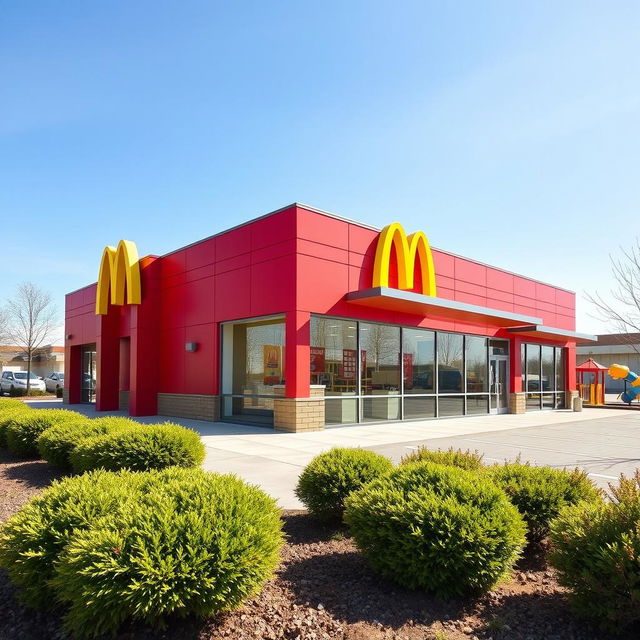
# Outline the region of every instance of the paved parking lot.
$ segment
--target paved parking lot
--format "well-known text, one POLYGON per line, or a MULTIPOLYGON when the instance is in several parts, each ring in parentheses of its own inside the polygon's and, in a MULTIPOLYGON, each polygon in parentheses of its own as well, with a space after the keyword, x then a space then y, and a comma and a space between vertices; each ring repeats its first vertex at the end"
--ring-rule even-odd
POLYGON ((617 415, 568 423, 562 422, 495 432, 495 431, 378 446, 370 448, 397 461, 413 448, 423 445, 433 448, 457 448, 477 450, 484 453, 486 462, 501 462, 506 459, 512 459, 519 455, 532 463, 560 468, 578 466, 585 469, 599 486, 606 487, 608 483, 617 479, 621 473, 632 474, 640 465, 640 411, 621 412, 617 415))
MULTIPOLYGON (((330 428, 323 431, 297 434, 275 432, 271 429, 224 423, 216 423, 156 416, 137 419, 142 422, 155 423, 170 420, 192 428, 200 433, 207 450, 204 468, 223 473, 235 473, 276 497, 283 508, 290 509, 302 508, 293 491, 301 470, 316 455, 334 446, 357 446, 376 451, 397 461, 414 447, 422 445, 437 449, 451 447, 477 450, 483 453, 488 463, 515 458, 519 455, 535 464, 568 467, 580 466, 588 471, 595 482, 604 487, 621 473, 630 474, 640 465, 640 410, 587 409, 582 412, 560 411, 534 412, 522 415, 483 416, 382 424, 364 424, 348 427, 330 428)), ((68 407, 95 417, 97 412, 89 405, 75 405, 68 407)), ((61 407, 60 402, 31 401, 31 406, 61 407)), ((115 415, 125 415, 119 412, 109 412, 115 415)))

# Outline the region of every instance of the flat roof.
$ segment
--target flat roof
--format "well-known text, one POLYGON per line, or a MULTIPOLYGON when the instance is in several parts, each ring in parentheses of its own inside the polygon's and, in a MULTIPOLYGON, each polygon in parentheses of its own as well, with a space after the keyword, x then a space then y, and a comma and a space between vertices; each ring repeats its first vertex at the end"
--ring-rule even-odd
MULTIPOLYGON (((280 213, 293 207, 298 207, 309 211, 315 213, 362 227, 379 233, 381 228, 299 202, 294 202, 267 213, 245 221, 221 231, 215 233, 173 250, 159 256, 152 255, 143 257, 166 257, 227 233, 254 223, 258 221, 280 213)), ((445 254, 472 262, 476 264, 498 270, 508 274, 517 276, 534 282, 570 293, 575 295, 574 291, 555 285, 515 272, 448 251, 432 245, 432 248, 445 254)), ((96 283, 93 282, 70 292, 64 295, 69 295, 96 283)))

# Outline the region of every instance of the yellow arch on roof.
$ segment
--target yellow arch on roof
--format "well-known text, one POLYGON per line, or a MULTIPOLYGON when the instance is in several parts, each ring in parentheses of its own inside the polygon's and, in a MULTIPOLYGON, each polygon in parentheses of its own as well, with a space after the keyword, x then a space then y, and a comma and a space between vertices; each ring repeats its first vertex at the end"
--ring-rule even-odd
POLYGON ((125 240, 121 240, 116 248, 112 246, 105 247, 101 258, 96 295, 96 315, 107 315, 109 302, 114 305, 125 305, 125 292, 127 304, 141 304, 141 283, 138 252, 135 242, 125 240))
POLYGON ((420 261, 422 285, 422 294, 436 297, 436 284, 432 253, 426 235, 421 231, 415 232, 408 236, 400 223, 395 222, 388 225, 380 232, 375 257, 372 287, 388 287, 391 255, 391 248, 395 247, 397 260, 398 274, 398 285, 400 289, 407 290, 414 289, 414 271, 416 258, 420 261))

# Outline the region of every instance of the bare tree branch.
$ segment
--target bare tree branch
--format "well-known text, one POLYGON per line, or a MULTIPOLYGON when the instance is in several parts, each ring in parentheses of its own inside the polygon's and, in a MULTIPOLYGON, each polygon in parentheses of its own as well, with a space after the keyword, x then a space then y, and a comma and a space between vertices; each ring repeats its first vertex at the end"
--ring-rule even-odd
POLYGON ((50 294, 31 282, 25 282, 20 285, 14 298, 8 301, 4 313, 6 317, 6 340, 12 344, 24 349, 27 360, 27 396, 30 388, 31 367, 33 356, 42 345, 50 338, 58 326, 56 321, 57 311, 53 306, 50 294))
POLYGON ((618 304, 611 303, 597 292, 593 294, 586 294, 586 299, 595 307, 596 317, 611 324, 622 337, 623 341, 632 347, 636 352, 640 353, 637 336, 629 335, 635 333, 640 333, 640 239, 636 238, 635 243, 628 249, 621 249, 620 257, 616 258, 610 255, 612 276, 616 284, 610 293, 611 298, 618 304))

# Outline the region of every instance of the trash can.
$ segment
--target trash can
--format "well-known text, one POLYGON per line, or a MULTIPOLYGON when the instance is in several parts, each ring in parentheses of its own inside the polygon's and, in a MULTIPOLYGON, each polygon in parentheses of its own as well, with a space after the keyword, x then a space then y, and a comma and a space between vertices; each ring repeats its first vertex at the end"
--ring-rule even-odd
POLYGON ((583 406, 583 402, 581 397, 579 396, 574 396, 572 400, 572 408, 574 412, 578 412, 582 411, 583 406))

